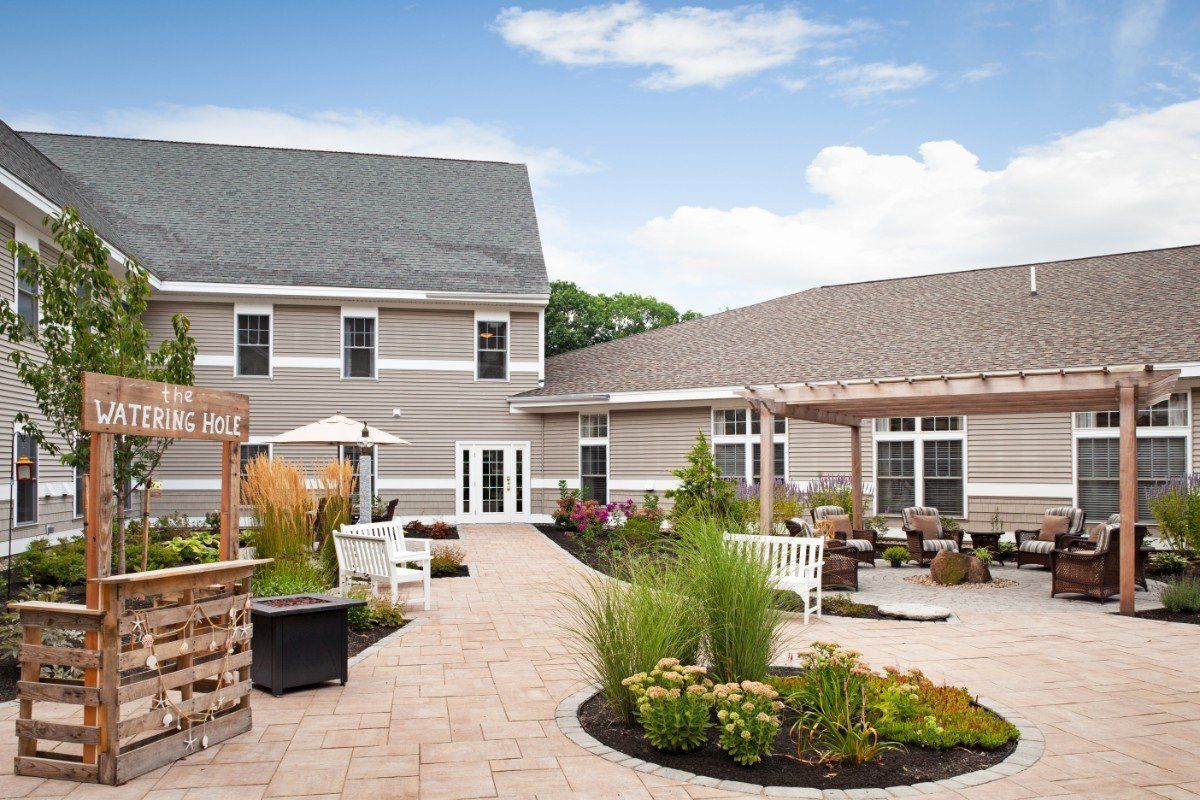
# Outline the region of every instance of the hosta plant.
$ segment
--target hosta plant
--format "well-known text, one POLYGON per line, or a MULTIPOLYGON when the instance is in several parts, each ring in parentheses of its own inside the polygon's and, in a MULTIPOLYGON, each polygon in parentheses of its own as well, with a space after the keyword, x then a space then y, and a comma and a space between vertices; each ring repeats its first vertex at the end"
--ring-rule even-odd
POLYGON ((623 681, 635 699, 637 720, 641 724, 648 742, 657 749, 668 751, 686 751, 694 749, 704 743, 711 725, 712 683, 703 667, 682 665, 677 658, 664 658, 648 673, 639 673, 627 678, 623 681))
POLYGON ((740 683, 719 684, 713 688, 713 693, 719 727, 719 745, 738 763, 744 766, 754 765, 773 752, 775 738, 781 724, 779 713, 783 708, 783 703, 778 700, 778 693, 770 685, 747 680, 740 683))

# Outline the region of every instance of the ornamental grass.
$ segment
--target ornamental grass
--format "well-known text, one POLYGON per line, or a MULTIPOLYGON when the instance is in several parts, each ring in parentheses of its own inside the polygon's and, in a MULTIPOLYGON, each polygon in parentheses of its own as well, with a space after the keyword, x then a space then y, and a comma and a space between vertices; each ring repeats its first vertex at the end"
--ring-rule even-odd
POLYGON ((297 464, 283 459, 259 456, 247 464, 242 490, 246 501, 253 509, 258 530, 255 537, 255 546, 259 557, 287 561, 305 559, 310 555, 312 538, 308 515, 312 507, 312 500, 306 485, 304 468, 297 464))

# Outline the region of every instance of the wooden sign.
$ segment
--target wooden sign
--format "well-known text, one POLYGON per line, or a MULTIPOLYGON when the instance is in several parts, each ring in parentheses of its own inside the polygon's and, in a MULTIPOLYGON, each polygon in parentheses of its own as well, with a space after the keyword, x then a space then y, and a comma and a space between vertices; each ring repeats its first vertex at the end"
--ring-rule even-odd
POLYGON ((88 372, 82 375, 82 431, 90 433, 124 434, 155 437, 246 442, 249 435, 249 398, 245 395, 226 391, 142 380, 88 372))

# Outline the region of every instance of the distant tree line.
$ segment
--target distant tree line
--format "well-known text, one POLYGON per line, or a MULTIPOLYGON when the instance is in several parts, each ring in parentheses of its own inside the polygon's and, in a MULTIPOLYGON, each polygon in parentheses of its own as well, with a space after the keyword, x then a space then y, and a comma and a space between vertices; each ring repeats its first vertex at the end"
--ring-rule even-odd
POLYGON ((622 293, 608 294, 587 292, 571 281, 552 281, 549 304, 545 313, 546 355, 552 356, 614 339, 700 317, 701 313, 694 311, 680 312, 671 304, 646 295, 622 293))

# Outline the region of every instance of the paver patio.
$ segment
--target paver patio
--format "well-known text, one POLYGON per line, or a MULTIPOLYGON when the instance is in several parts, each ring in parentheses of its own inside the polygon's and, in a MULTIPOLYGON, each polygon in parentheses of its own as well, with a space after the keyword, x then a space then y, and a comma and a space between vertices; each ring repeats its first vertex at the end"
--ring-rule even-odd
MULTIPOLYGON (((0 707, 0 798, 31 797, 112 798, 116 800, 254 800, 283 797, 453 800, 477 797, 671 799, 738 795, 651 776, 609 763, 579 748, 559 732, 553 719, 557 702, 581 685, 574 662, 558 630, 559 586, 583 576, 583 567, 528 525, 464 527, 463 537, 474 577, 435 581, 435 607, 421 621, 352 667, 349 686, 329 685, 276 698, 255 692, 253 731, 116 788, 11 776, 16 706, 0 707)), ((1200 798, 1200 637, 1194 627, 1075 611, 1068 603, 1061 612, 1042 611, 1019 614, 959 609, 957 624, 927 624, 826 619, 806 628, 790 622, 787 633, 793 649, 815 639, 835 640, 862 651, 873 665, 916 666, 1024 711, 1046 736, 1046 755, 1028 770, 993 783, 925 797, 1015 800, 1022 798, 1200 798)))

